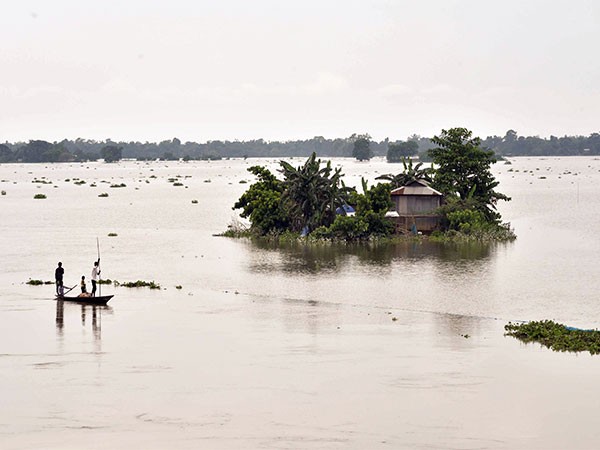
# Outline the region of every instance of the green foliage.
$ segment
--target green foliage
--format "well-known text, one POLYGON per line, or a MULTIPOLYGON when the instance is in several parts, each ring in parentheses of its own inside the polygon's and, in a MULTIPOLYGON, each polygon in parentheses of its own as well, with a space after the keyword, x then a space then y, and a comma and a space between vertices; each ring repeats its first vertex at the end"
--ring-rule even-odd
POLYGON ((324 226, 316 229, 310 236, 319 239, 330 239, 352 241, 369 239, 376 236, 381 237, 390 235, 394 229, 393 224, 384 216, 392 205, 390 197, 390 189, 389 185, 380 183, 374 186, 369 189, 365 180, 362 180, 364 194, 360 194, 356 192, 352 192, 349 199, 349 203, 355 206, 356 214, 353 216, 337 215, 333 223, 328 227, 324 226))
POLYGON ((446 216, 449 222, 449 229, 459 231, 466 234, 470 234, 471 231, 479 230, 483 229, 489 225, 484 216, 481 212, 468 209, 450 211, 446 216))
POLYGON ((98 195, 98 197, 103 198, 105 198, 109 196, 109 194, 107 193, 102 193, 98 195))
POLYGON ((393 163, 402 162, 405 158, 413 156, 418 153, 419 146, 417 142, 412 140, 408 140, 410 141, 402 142, 403 141, 388 144, 387 159, 388 162, 393 163))
POLYGON ((44 281, 37 279, 29 279, 26 283, 26 284, 34 286, 55 284, 51 281, 44 281))
POLYGON ((363 135, 353 135, 354 143, 352 155, 354 157, 360 161, 370 160, 373 155, 370 145, 370 136, 367 134, 363 135))
POLYGON ((282 201, 283 183, 279 180, 267 169, 261 166, 252 166, 247 170, 257 177, 258 181, 252 184, 234 205, 232 209, 242 209, 241 216, 250 220, 252 230, 261 236, 273 231, 283 231, 289 227, 289 220, 282 201))
POLYGON ((47 198, 45 194, 35 194, 33 198, 36 199, 45 199, 47 198))
POLYGON ((457 196, 461 201, 473 200, 475 209, 484 214, 487 220, 496 222, 500 221, 500 215, 495 211, 498 200, 510 200, 510 198, 494 190, 499 184, 491 173, 490 166, 496 162, 493 151, 485 150, 480 147, 480 139, 472 136, 472 132, 464 128, 454 128, 447 130, 443 130, 440 135, 431 139, 438 147, 428 151, 437 167, 432 186, 449 197, 457 196))
POLYGON ((108 232, 108 237, 117 237, 118 235, 117 233, 111 232, 109 234, 108 232))
POLYGON ((120 287, 121 286, 129 288, 148 287, 151 289, 159 289, 161 288, 159 284, 158 284, 153 281, 148 282, 146 281, 138 280, 134 282, 128 282, 120 283, 120 287))
POLYGON ((101 148, 100 153, 105 162, 109 163, 119 161, 122 157, 122 153, 123 147, 114 145, 107 145, 101 148))
POLYGON ((550 320, 544 320, 518 324, 509 322, 505 327, 506 335, 514 337, 526 343, 533 342, 537 342, 546 347, 556 351, 567 352, 578 352, 587 351, 592 355, 600 354, 600 331, 596 330, 585 330, 570 328, 550 320))
POLYGON ((404 169, 402 173, 396 174, 386 174, 378 176, 376 179, 389 181, 391 185, 391 189, 395 189, 406 185, 414 181, 421 180, 432 182, 432 178, 435 173, 435 170, 432 163, 431 167, 422 168, 424 162, 420 162, 413 166, 413 160, 402 157, 401 161, 404 169))
POLYGON ((335 218, 335 209, 346 203, 351 189, 345 187, 342 181, 343 175, 340 168, 333 169, 329 160, 324 167, 321 167, 321 160, 316 158, 316 153, 313 153, 307 160, 304 165, 296 168, 284 161, 280 161, 281 172, 284 176, 282 198, 285 211, 288 215, 291 230, 299 232, 306 227, 311 231, 321 226, 329 226, 335 218))

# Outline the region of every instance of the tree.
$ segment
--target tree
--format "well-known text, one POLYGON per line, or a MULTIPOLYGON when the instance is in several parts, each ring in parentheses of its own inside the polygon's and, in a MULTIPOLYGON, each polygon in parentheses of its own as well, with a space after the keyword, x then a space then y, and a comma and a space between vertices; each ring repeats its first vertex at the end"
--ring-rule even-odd
POLYGON ((428 182, 432 182, 432 176, 435 172, 434 167, 421 168, 424 163, 420 162, 413 166, 413 160, 411 159, 402 158, 404 170, 402 173, 394 175, 392 174, 384 174, 376 177, 376 179, 389 181, 391 185, 391 189, 395 189, 406 185, 413 181, 419 180, 423 180, 428 182))
POLYGON ((0 144, 0 163, 12 162, 14 159, 13 153, 12 152, 8 146, 3 144, 0 144))
POLYGON ((413 140, 409 140, 411 141, 391 143, 388 146, 387 157, 387 161, 391 163, 400 162, 406 157, 414 156, 418 153, 419 147, 418 143, 413 140))
POLYGON ((360 161, 369 160, 374 155, 370 147, 370 137, 368 134, 362 135, 357 135, 355 134, 350 137, 355 140, 354 141, 352 156, 360 161))
POLYGON ((249 188, 234 205, 232 209, 242 209, 241 217, 250 219, 252 229, 259 234, 264 235, 272 231, 279 232, 287 229, 289 225, 287 214, 284 210, 281 199, 283 191, 283 183, 279 180, 267 169, 261 166, 253 166, 247 169, 247 170, 258 178, 258 181, 250 186, 249 188))
POLYGON ((500 184, 495 179, 490 170, 490 166, 497 161, 493 151, 480 148, 480 139, 472 136, 472 132, 464 128, 453 128, 448 130, 443 130, 439 136, 435 136, 432 140, 438 147, 428 150, 437 168, 432 186, 447 196, 457 197, 462 202, 467 202, 477 210, 484 214, 487 220, 497 222, 501 216, 495 211, 498 200, 511 200, 507 196, 494 190, 500 184))
POLYGON ((123 147, 111 145, 108 145, 101 148, 101 155, 104 160, 108 163, 118 161, 122 158, 122 151, 123 147))
POLYGON ((309 232, 320 226, 328 226, 334 221, 336 208, 346 203, 350 189, 345 187, 341 179, 343 175, 340 168, 333 169, 329 160, 325 166, 321 168, 321 160, 316 158, 316 153, 313 152, 304 165, 296 168, 284 161, 280 161, 281 171, 284 177, 283 185, 284 189, 282 199, 286 204, 285 208, 290 214, 291 226, 293 231, 300 231, 307 228, 309 232))

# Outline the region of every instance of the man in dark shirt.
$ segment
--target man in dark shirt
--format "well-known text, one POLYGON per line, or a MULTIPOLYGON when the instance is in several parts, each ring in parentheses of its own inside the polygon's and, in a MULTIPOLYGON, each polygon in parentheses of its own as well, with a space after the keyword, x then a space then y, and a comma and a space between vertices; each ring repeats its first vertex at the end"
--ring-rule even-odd
POLYGON ((64 289, 63 284, 63 280, 64 270, 62 266, 62 262, 58 262, 58 266, 55 271, 56 290, 56 294, 59 296, 63 295, 64 289))

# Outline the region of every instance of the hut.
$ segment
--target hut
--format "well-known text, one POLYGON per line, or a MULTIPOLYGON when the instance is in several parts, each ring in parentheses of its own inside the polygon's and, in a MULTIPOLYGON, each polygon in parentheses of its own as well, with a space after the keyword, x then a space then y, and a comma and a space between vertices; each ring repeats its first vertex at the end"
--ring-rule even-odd
POLYGON ((443 195, 438 191, 430 187, 426 181, 422 180, 414 180, 406 185, 391 191, 391 198, 394 204, 394 210, 387 215, 395 224, 397 232, 416 232, 429 233, 438 228, 441 216, 435 214, 435 210, 441 206, 443 195))

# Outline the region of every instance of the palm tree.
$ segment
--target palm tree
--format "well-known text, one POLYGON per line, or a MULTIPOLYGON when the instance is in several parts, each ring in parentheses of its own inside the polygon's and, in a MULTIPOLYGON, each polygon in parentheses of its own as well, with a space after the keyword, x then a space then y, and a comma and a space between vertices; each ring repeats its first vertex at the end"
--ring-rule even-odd
POLYGON ((329 160, 325 166, 321 168, 321 160, 316 158, 316 153, 313 152, 304 165, 296 168, 284 161, 280 161, 280 171, 284 177, 284 192, 282 198, 291 214, 292 228, 296 231, 302 231, 305 227, 310 231, 322 225, 329 226, 335 217, 335 210, 347 201, 348 195, 351 190, 344 185, 341 179, 343 175, 340 168, 333 169, 329 160))
POLYGON ((404 169, 402 173, 394 175, 395 174, 386 174, 376 177, 376 179, 390 181, 393 190, 406 185, 413 181, 419 180, 423 180, 429 183, 432 182, 435 171, 433 166, 426 168, 421 168, 424 162, 420 162, 413 166, 413 162, 411 158, 406 158, 402 157, 402 162, 404 169))

